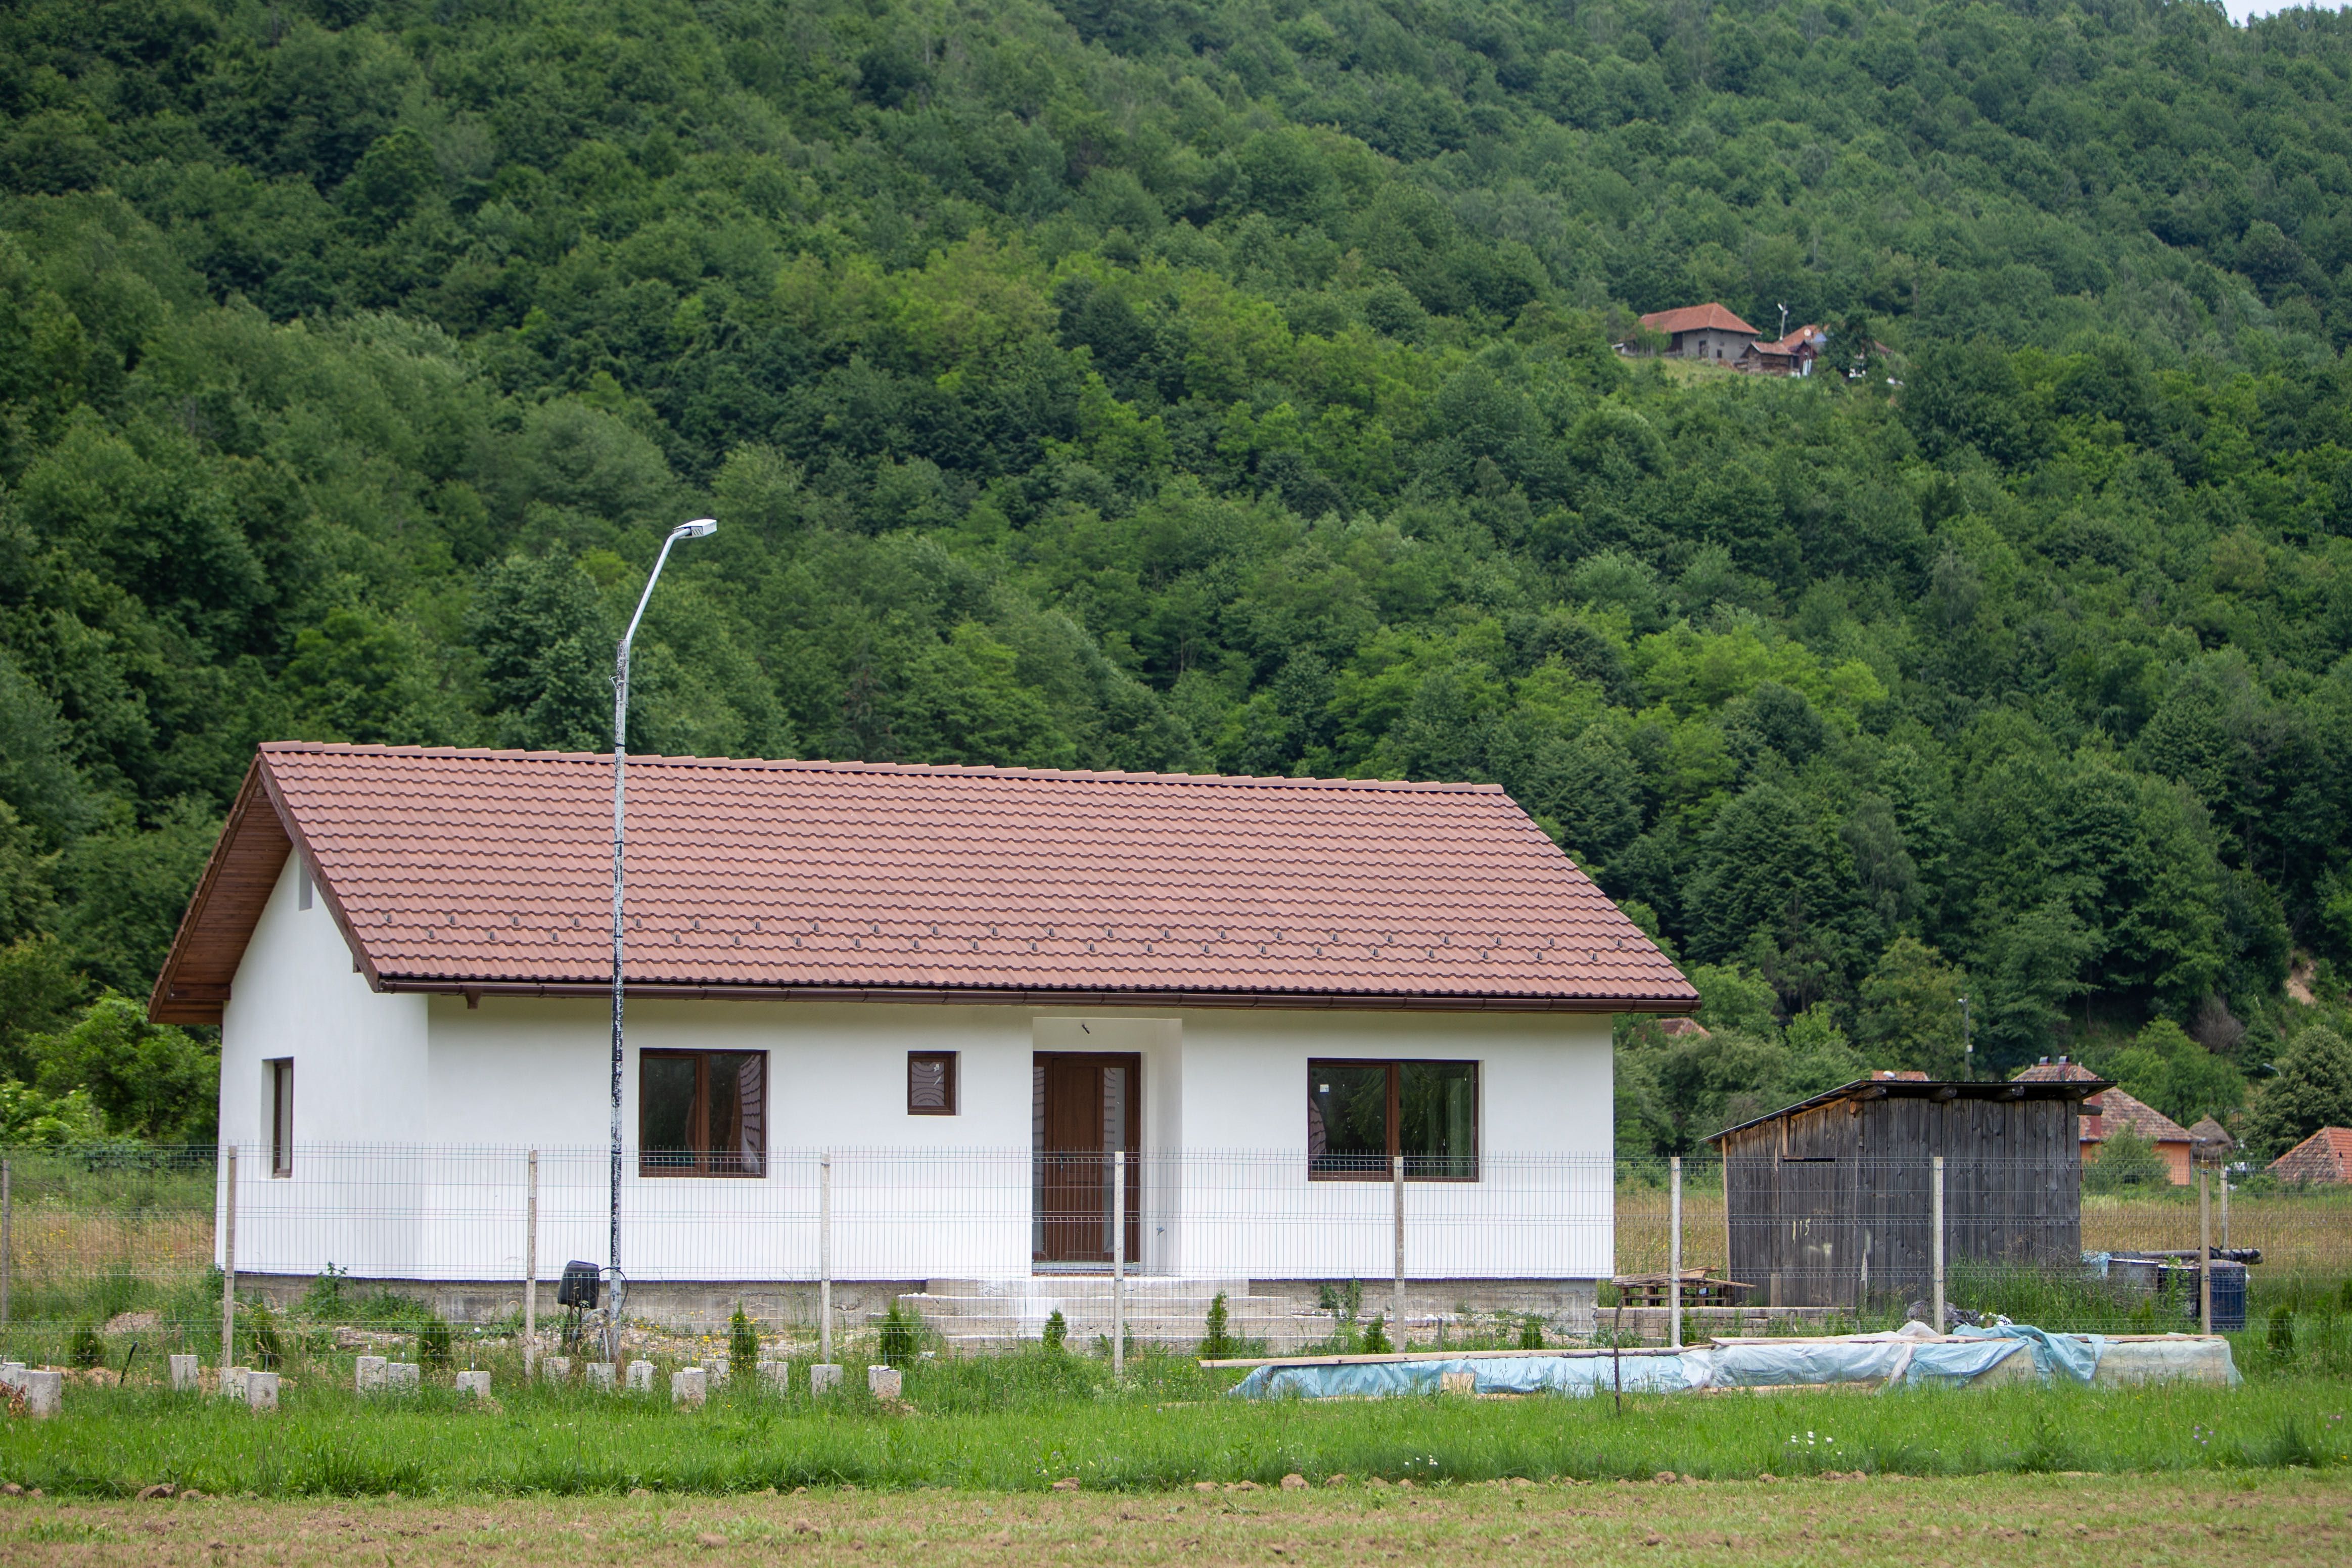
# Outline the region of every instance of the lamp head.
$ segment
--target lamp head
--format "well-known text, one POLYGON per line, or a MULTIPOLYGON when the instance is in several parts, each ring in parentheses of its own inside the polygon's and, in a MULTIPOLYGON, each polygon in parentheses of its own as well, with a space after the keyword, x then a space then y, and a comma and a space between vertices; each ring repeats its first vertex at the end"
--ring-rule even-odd
POLYGON ((680 538, 698 538, 707 536, 714 532, 718 525, 716 520, 708 518, 690 521, 678 526, 674 531, 674 536, 680 538))

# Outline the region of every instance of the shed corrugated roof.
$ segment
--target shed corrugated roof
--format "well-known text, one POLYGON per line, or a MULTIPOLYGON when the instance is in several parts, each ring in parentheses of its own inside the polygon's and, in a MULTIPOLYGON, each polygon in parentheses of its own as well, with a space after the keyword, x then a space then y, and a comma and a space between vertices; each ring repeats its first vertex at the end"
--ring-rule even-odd
POLYGON ((1761 336, 1759 331, 1720 303, 1710 302, 1703 305, 1678 308, 1643 315, 1638 319, 1643 326, 1669 334, 1703 330, 1715 330, 1761 336))
MULTIPOLYGON (((632 756, 628 762, 628 975, 632 989, 677 993, 1100 996, 1108 999, 1688 1012, 1698 998, 1679 972, 1498 786, 632 756)), ((362 968, 380 989, 589 993, 610 984, 610 755, 289 744, 264 746, 159 981, 151 1010, 157 1018, 214 1021, 289 841, 302 845, 362 968)))

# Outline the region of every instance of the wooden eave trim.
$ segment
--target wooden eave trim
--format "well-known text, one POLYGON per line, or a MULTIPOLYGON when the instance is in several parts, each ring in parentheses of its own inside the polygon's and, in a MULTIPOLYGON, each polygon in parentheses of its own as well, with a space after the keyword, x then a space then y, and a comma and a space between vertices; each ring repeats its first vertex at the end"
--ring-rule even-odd
POLYGON ((371 954, 366 950, 330 880, 320 873, 318 858, 310 847, 299 822, 285 800, 271 769, 261 768, 261 781, 297 853, 302 857, 310 872, 315 892, 330 910, 352 958, 354 968, 366 978, 372 991, 385 990, 371 954))
MULTIPOLYGON (((1386 994, 1070 989, 1013 987, 688 984, 628 984, 625 994, 634 999, 847 1002, 961 1005, 1080 1005, 1134 1008, 1213 1008, 1452 1012, 1557 1013, 1590 1016, 1625 1013, 1689 1014, 1700 1005, 1696 1000, 1535 997, 1386 994)), ((609 984, 384 978, 371 981, 381 992, 478 996, 610 998, 609 984)))
MULTIPOLYGON (((241 784, 205 869, 176 929, 173 941, 151 992, 148 1012, 152 1023, 219 1025, 229 988, 222 983, 178 984, 177 975, 192 939, 199 930, 231 856, 241 840, 257 799, 265 795, 259 782, 263 771, 261 755, 257 754, 241 784)), ((272 800, 272 810, 278 812, 278 826, 285 831, 283 810, 272 800)))

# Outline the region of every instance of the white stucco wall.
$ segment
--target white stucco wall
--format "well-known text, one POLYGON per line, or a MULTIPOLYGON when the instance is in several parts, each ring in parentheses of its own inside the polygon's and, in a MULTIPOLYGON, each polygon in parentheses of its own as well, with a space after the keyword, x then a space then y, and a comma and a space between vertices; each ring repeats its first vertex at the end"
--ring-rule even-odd
MULTIPOLYGON (((1595 1279, 1611 1268, 1612 1049, 1608 1019, 1570 1015, 1231 1010, 1079 1012, 1018 1006, 645 1000, 630 1005, 623 1126, 635 1145, 638 1050, 685 1047, 769 1052, 770 1173, 763 1178, 643 1177, 626 1162, 623 1264, 633 1280, 814 1279, 818 1266, 819 1151, 830 1151, 835 1279, 1007 1279, 1032 1270, 1032 1068, 1037 1051, 1135 1051, 1142 1057, 1143 1268, 1202 1279, 1386 1279, 1393 1259, 1393 1191, 1384 1183, 1309 1182, 1305 1159, 1307 1061, 1316 1057, 1469 1059, 1481 1063, 1479 1180, 1407 1184, 1407 1270, 1412 1278, 1595 1279), (960 1115, 913 1118, 905 1111, 906 1053, 918 1048, 960 1051, 960 1115)), ((239 1267, 259 1273, 315 1273, 331 1262, 356 1275, 474 1279, 519 1274, 523 1254, 525 1149, 541 1150, 539 1263, 547 1279, 569 1258, 605 1257, 609 1061, 608 1009, 593 1000, 375 994, 356 973, 325 905, 297 911, 290 868, 255 937, 224 1023, 223 1134, 247 1148, 239 1197, 239 1267), (296 1059, 296 1173, 268 1177, 262 1062, 281 1054, 296 1059)))

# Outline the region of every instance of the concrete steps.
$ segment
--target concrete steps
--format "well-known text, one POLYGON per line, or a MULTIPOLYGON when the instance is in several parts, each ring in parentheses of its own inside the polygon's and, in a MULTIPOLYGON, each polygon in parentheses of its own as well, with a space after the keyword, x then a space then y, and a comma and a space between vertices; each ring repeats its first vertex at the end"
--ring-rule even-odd
MULTIPOLYGON (((1012 1280, 932 1280, 922 1293, 899 1296, 900 1303, 918 1311, 948 1347, 974 1349, 1041 1339, 1050 1313, 1061 1310, 1071 1344, 1083 1345, 1111 1331, 1111 1283, 1107 1276, 1045 1276, 1012 1280)), ((1291 1301, 1251 1297, 1246 1282, 1129 1279, 1123 1314, 1128 1332, 1138 1342, 1192 1347, 1204 1336, 1209 1306, 1221 1291, 1227 1297, 1228 1333, 1235 1339, 1263 1342, 1270 1351, 1290 1351, 1322 1341, 1332 1332, 1333 1316, 1291 1301)))

